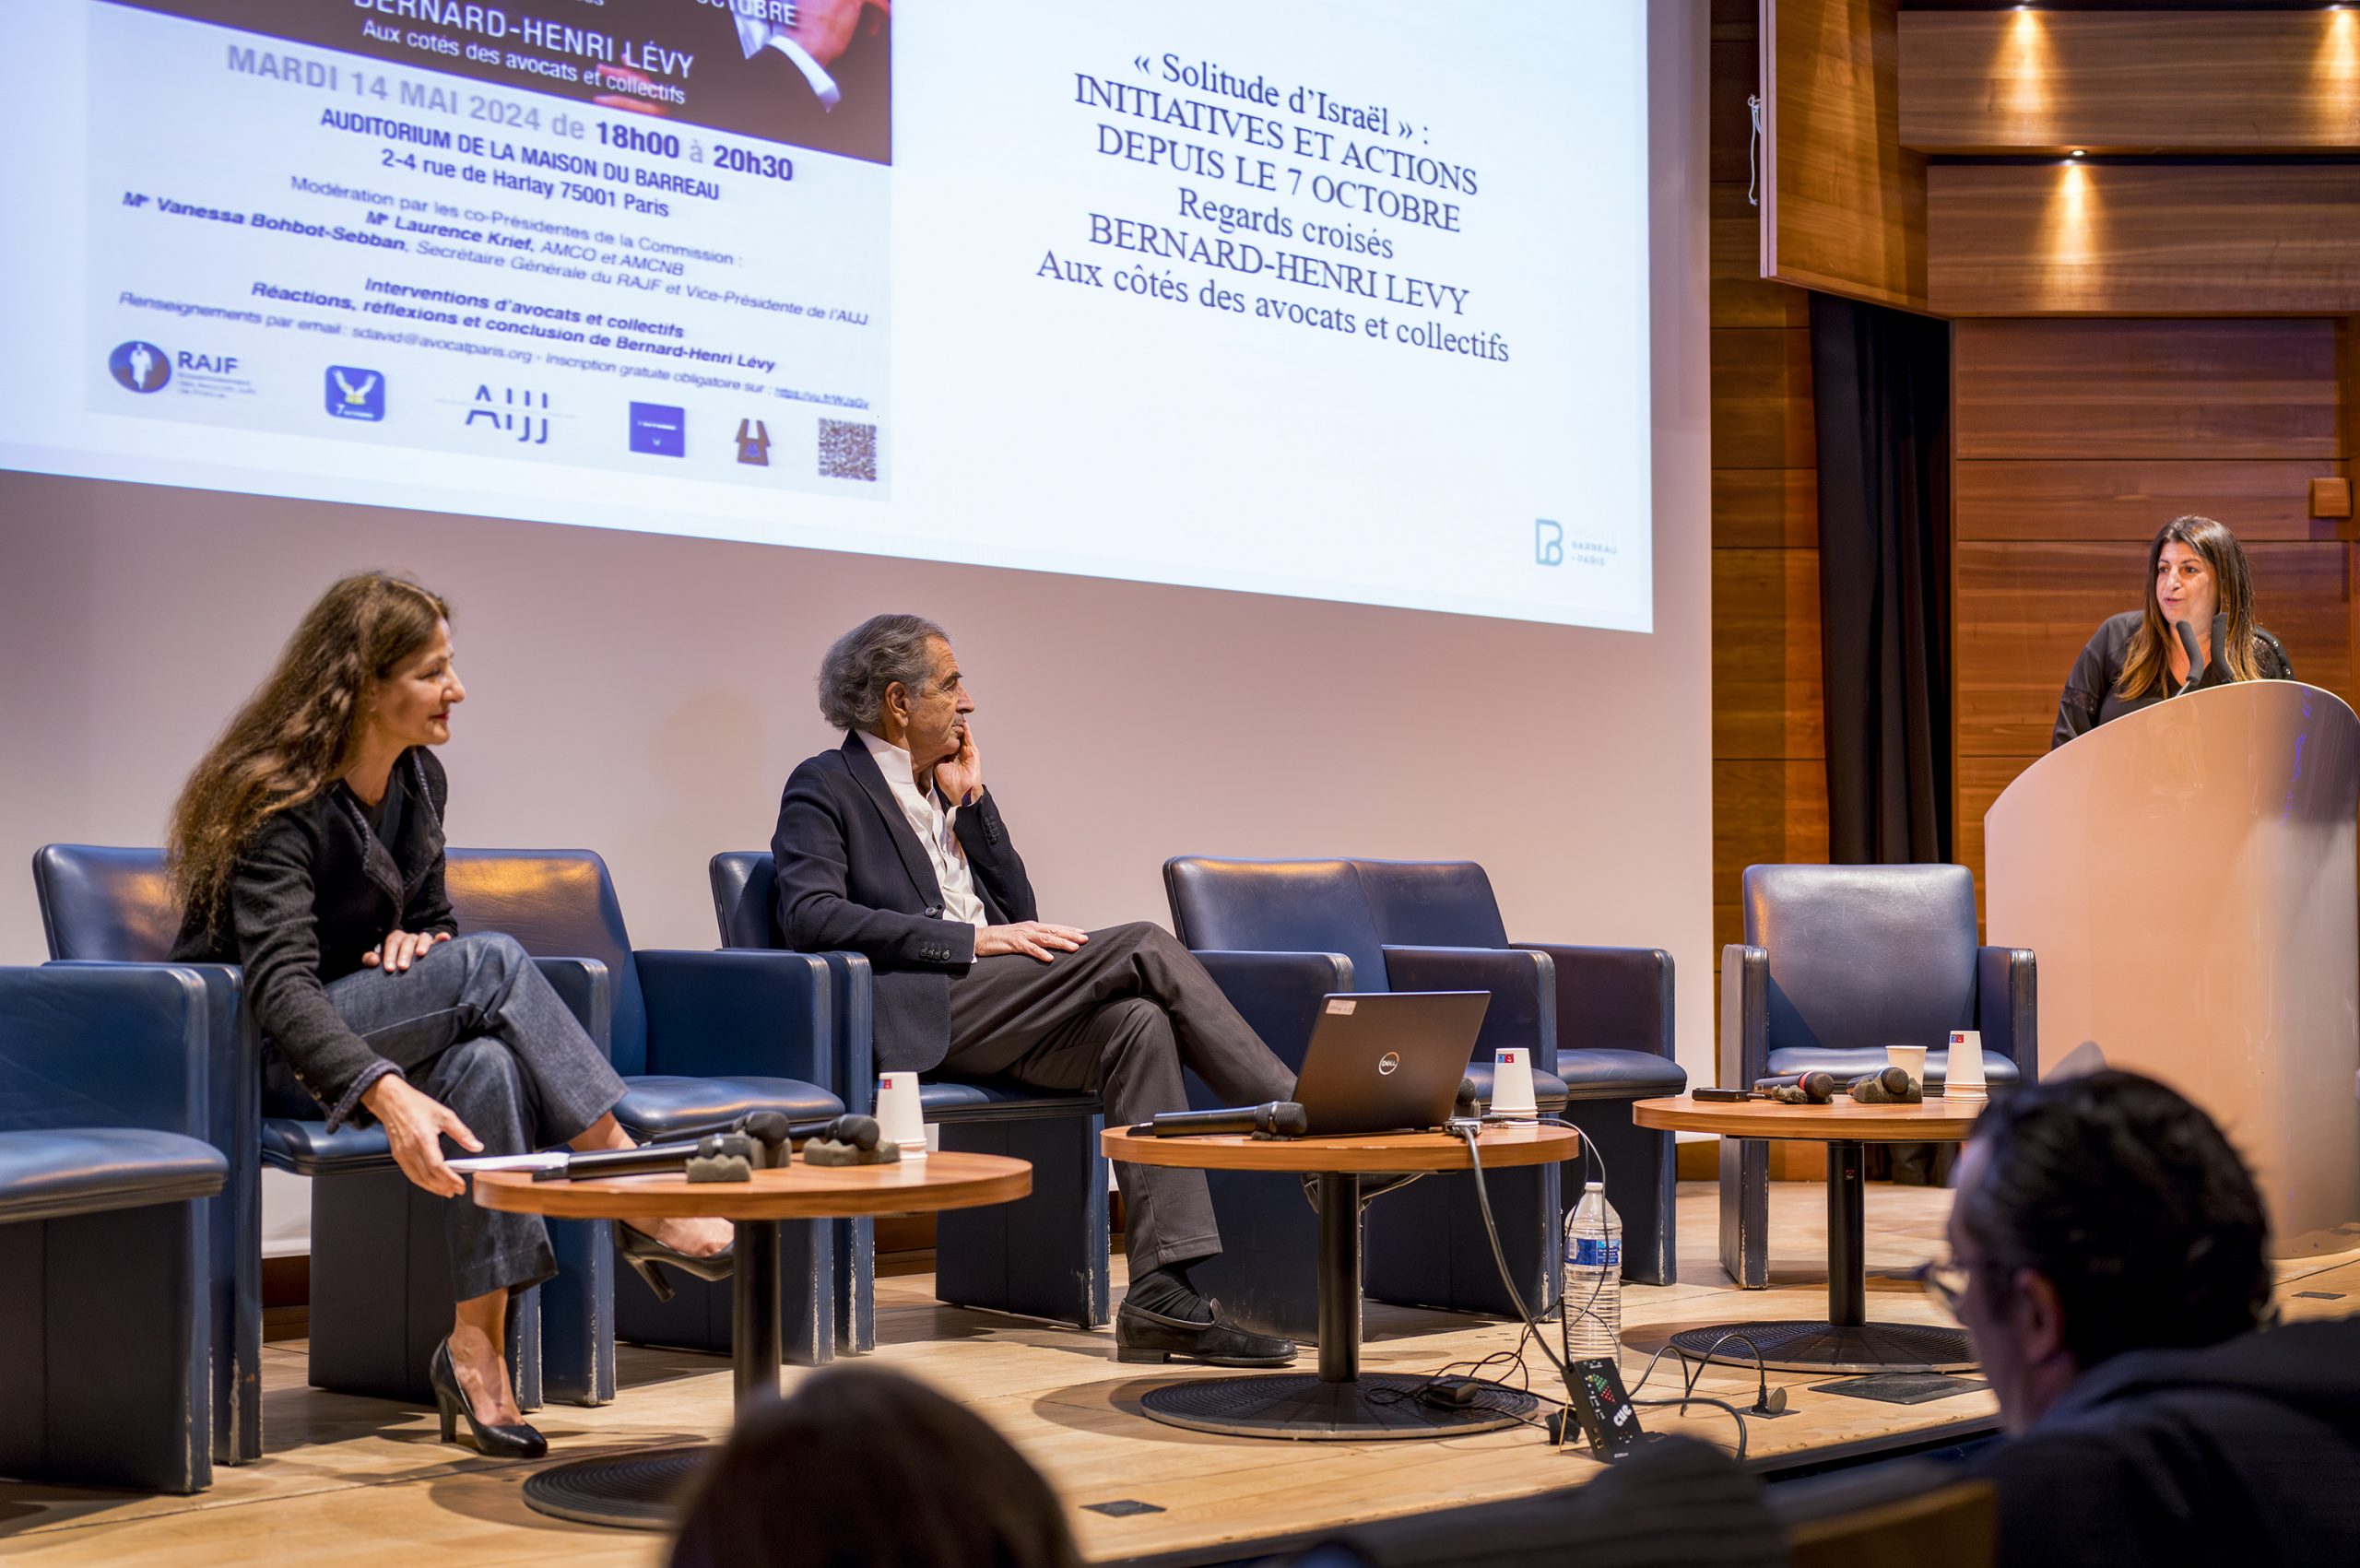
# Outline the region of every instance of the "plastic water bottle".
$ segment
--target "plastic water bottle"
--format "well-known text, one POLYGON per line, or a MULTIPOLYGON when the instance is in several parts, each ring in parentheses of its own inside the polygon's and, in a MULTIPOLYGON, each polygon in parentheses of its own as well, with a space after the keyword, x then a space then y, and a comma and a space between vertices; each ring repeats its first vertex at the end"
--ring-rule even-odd
POLYGON ((1599 1182, 1589 1182, 1571 1218, 1565 1257, 1565 1291, 1564 1302, 1571 1355, 1576 1359, 1619 1356, 1622 1227, 1599 1182))

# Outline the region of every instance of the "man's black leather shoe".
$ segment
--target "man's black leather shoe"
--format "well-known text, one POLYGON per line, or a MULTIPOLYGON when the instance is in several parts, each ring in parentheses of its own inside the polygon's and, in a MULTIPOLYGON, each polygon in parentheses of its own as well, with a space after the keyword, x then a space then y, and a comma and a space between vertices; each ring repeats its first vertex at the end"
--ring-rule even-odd
POLYGON ((1221 1320, 1217 1301, 1209 1303, 1213 1315, 1211 1322, 1200 1322, 1164 1315, 1136 1305, 1127 1299, 1117 1312, 1115 1327, 1115 1361, 1126 1362, 1163 1363, 1175 1357, 1210 1365, 1235 1367, 1280 1367, 1292 1363, 1297 1348, 1291 1340, 1247 1331, 1221 1320))

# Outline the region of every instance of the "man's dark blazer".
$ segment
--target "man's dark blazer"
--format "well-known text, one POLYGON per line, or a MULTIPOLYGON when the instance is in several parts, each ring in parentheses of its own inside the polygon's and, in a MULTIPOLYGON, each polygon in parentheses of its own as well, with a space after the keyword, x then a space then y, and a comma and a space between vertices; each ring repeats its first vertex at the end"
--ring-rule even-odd
MULTIPOLYGON (((930 1070, 949 1051, 950 984, 974 963, 975 926, 942 917, 943 897, 929 858, 861 737, 848 732, 843 747, 799 763, 786 783, 772 845, 775 867, 773 917, 787 946, 804 951, 853 950, 868 958, 875 974, 874 1032, 877 1063, 882 1070, 930 1070)), ((997 925, 1037 919, 1034 892, 987 790, 975 804, 959 809, 953 826, 989 918, 997 925)))

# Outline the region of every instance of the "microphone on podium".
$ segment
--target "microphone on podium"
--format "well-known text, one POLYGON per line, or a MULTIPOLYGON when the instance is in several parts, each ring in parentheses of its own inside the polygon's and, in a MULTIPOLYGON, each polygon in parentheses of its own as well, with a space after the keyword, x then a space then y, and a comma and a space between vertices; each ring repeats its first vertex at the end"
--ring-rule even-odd
POLYGON ((2235 678, 2229 668, 2225 653, 2228 632, 2229 618, 2226 612, 2219 612, 2213 617, 2211 627, 2212 657, 2209 665, 2202 660, 2193 628, 2186 619, 2175 623, 2177 633, 2189 660, 2189 678, 2182 692, 2233 683, 2235 678))

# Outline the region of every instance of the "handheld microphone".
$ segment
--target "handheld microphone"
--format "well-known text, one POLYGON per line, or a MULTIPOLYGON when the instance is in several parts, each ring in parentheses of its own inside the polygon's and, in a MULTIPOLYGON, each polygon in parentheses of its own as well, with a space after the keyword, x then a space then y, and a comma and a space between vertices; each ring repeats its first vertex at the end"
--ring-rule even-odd
POLYGON ((1149 1126, 1158 1138, 1213 1134, 1255 1135, 1275 1138, 1302 1137, 1307 1132, 1307 1116, 1300 1102, 1282 1101, 1247 1107, 1162 1113, 1153 1116, 1149 1126))
POLYGON ((698 1160, 739 1160, 742 1168, 767 1163, 767 1160, 754 1160, 760 1139, 742 1131, 728 1131, 678 1143, 642 1143, 639 1148, 604 1148, 566 1157, 566 1161, 534 1173, 534 1181, 591 1181, 598 1176, 659 1176, 667 1172, 686 1172, 698 1160))

